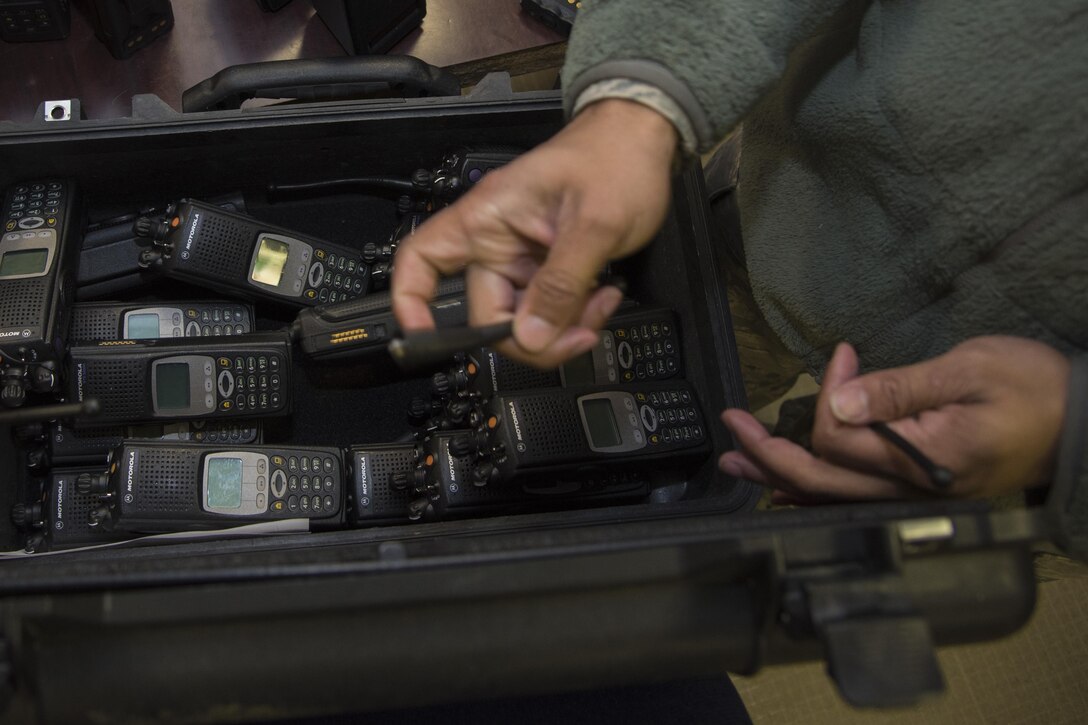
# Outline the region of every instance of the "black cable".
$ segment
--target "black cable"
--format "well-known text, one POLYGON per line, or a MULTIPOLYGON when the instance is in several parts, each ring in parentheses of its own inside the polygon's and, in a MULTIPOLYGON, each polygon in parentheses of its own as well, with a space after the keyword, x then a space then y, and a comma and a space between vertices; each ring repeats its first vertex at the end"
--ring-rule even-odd
POLYGON ((883 422, 871 422, 869 427, 888 441, 895 445, 925 471, 934 487, 940 490, 947 490, 954 481, 954 475, 950 469, 936 464, 913 445, 883 422))
POLYGON ((375 177, 354 177, 295 184, 283 184, 269 183, 267 189, 270 196, 281 195, 306 194, 316 192, 327 192, 342 188, 367 187, 391 191, 399 193, 414 193, 420 190, 410 180, 390 177, 373 176, 375 177))
POLYGON ((392 357, 403 370, 411 370, 438 364, 451 358, 457 353, 480 347, 490 346, 512 336, 513 332, 513 320, 482 327, 465 327, 445 328, 409 333, 390 342, 388 348, 392 357))

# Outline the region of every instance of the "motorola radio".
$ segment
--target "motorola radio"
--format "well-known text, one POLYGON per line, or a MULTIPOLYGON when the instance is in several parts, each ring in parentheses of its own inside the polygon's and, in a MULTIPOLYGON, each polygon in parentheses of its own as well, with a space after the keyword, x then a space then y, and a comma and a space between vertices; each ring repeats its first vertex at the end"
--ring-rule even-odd
MULTIPOLYGON (((75 295, 76 300, 109 299, 119 294, 130 295, 134 289, 145 288, 157 281, 156 275, 147 272, 139 265, 140 251, 147 241, 135 235, 134 221, 141 216, 161 215, 167 205, 163 204, 156 207, 145 207, 140 210, 88 223, 83 233, 75 295)), ((208 202, 230 211, 246 213, 245 201, 240 191, 212 198, 208 202)))
POLYGON ((251 305, 230 301, 197 301, 145 304, 114 302, 78 303, 73 307, 69 338, 71 343, 104 341, 242 335, 254 331, 254 313, 251 305))
POLYGON ((90 514, 99 504, 97 497, 89 493, 81 493, 76 485, 79 478, 97 475, 102 469, 74 468, 55 469, 47 478, 42 499, 29 504, 17 504, 12 507, 11 517, 17 527, 27 532, 25 550, 31 553, 122 541, 134 537, 130 533, 116 531, 112 532, 91 525, 90 514))
POLYGON ((634 471, 598 471, 594 478, 563 476, 522 481, 508 486, 480 486, 473 477, 476 460, 464 442, 470 431, 451 430, 437 432, 420 442, 355 446, 348 451, 352 472, 346 504, 348 521, 352 526, 368 526, 391 520, 439 519, 448 514, 453 515, 527 511, 576 505, 599 504, 644 498, 650 491, 647 478, 634 471))
POLYGON ((262 417, 287 414, 291 407, 291 351, 289 341, 285 332, 264 332, 229 338, 222 337, 174 339, 110 341, 71 347, 69 368, 69 396, 71 400, 98 399, 102 408, 94 424, 119 423, 194 418, 262 417))
POLYGON ((681 379, 615 388, 565 388, 496 395, 485 404, 484 418, 476 430, 457 441, 458 452, 475 457, 472 480, 477 485, 510 481, 517 477, 562 471, 588 475, 628 467, 645 470, 665 468, 680 469, 686 461, 702 459, 709 450, 709 437, 691 385, 681 379))
POLYGON ((89 464, 107 465, 109 453, 126 440, 195 443, 206 445, 239 445, 258 444, 262 442, 262 431, 260 421, 233 418, 225 420, 206 419, 189 421, 185 420, 124 426, 69 427, 58 421, 45 433, 48 437, 45 442, 49 461, 54 465, 67 466, 89 464))
POLYGON ((54 393, 60 386, 58 363, 63 359, 70 306, 78 258, 80 217, 77 187, 70 181, 55 178, 20 184, 7 190, 0 213, 0 342, 0 401, 9 408, 24 404, 27 392, 54 393))
POLYGON ((339 448, 263 446, 225 447, 211 450, 202 446, 126 442, 114 452, 108 472, 79 479, 79 491, 97 496, 100 502, 90 514, 91 525, 105 529, 144 533, 212 529, 265 521, 303 518, 311 520, 311 526, 333 526, 342 523, 344 484, 342 454, 339 448))
POLYGON ((677 318, 673 311, 662 308, 634 308, 613 316, 602 330, 596 347, 553 370, 540 370, 512 360, 489 348, 483 348, 459 357, 447 372, 433 375, 432 388, 436 396, 476 394, 488 397, 503 391, 515 391, 562 387, 604 387, 683 377, 683 362, 677 318))
POLYGON ((134 227, 138 236, 150 238, 154 244, 140 253, 140 265, 173 278, 251 299, 261 299, 299 307, 340 302, 359 297, 369 292, 370 269, 360 250, 334 244, 199 201, 183 200, 168 207, 165 215, 157 220, 147 217, 139 218, 134 227))

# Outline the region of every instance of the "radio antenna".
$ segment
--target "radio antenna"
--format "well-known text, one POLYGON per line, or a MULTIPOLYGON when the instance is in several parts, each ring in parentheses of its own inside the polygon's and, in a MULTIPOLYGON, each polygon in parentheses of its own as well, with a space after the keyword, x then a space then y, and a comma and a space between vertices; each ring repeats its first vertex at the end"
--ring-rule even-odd
POLYGON ((100 413, 101 407, 96 398, 89 398, 80 403, 71 403, 35 406, 31 407, 0 411, 0 425, 14 425, 65 418, 75 418, 92 417, 100 413))

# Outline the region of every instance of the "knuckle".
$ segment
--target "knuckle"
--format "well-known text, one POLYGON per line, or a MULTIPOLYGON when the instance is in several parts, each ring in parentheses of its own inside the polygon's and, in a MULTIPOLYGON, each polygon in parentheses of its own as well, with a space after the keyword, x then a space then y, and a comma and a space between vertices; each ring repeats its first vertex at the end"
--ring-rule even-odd
POLYGON ((625 219, 619 214, 611 214, 599 211, 583 220, 581 232, 585 235, 584 241, 588 243, 604 241, 613 244, 625 236, 627 224, 625 219))
POLYGON ((909 409, 911 398, 909 389, 903 380, 895 376, 883 376, 878 381, 876 393, 878 398, 889 411, 900 411, 909 409))
POLYGON ((493 192, 505 185, 505 179, 506 173, 504 169, 500 168, 491 171, 483 175, 483 178, 476 182, 473 188, 477 194, 485 194, 493 192))
POLYGON ((460 214, 459 219, 463 234, 468 238, 494 225, 496 219, 501 218, 501 213, 495 200, 489 195, 479 194, 472 198, 465 198, 459 207, 460 214))

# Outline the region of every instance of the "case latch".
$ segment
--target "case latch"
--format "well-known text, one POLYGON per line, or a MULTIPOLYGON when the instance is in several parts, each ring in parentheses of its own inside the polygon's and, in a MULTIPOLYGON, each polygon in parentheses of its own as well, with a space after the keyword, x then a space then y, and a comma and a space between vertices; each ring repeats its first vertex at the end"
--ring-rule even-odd
POLYGON ((825 647, 830 674, 846 700, 857 707, 879 707, 909 705, 928 695, 938 694, 944 690, 944 682, 937 660, 928 624, 923 617, 903 616, 884 616, 830 622, 819 628, 825 647))
POLYGON ((814 532, 798 536, 787 546, 785 587, 783 591, 783 620, 794 636, 816 636, 823 644, 830 674, 845 700, 857 707, 889 707, 909 705, 945 690, 928 621, 918 609, 911 588, 904 582, 901 569, 902 545, 908 542, 914 545, 947 539, 949 526, 938 526, 932 521, 926 526, 919 525, 907 531, 878 527, 841 531, 821 537, 814 532))
POLYGON ((856 707, 894 707, 914 704, 924 697, 943 692, 944 684, 928 622, 916 610, 909 598, 893 584, 896 574, 829 581, 796 581, 788 586, 783 602, 786 617, 795 633, 807 632, 823 642, 830 674, 845 700, 856 707))

